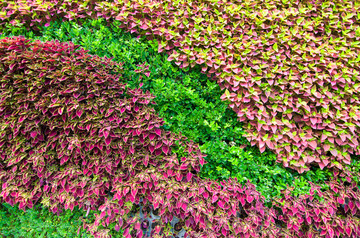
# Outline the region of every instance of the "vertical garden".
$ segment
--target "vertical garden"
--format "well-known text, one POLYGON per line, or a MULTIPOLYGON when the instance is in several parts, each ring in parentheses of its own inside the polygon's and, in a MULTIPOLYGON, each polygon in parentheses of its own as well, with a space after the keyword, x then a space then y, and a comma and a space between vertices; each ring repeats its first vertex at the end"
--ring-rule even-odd
POLYGON ((0 201, 0 234, 6 237, 360 237, 359 148, 359 98, 360 4, 355 1, 173 1, 10 1, 0 0, 0 201))

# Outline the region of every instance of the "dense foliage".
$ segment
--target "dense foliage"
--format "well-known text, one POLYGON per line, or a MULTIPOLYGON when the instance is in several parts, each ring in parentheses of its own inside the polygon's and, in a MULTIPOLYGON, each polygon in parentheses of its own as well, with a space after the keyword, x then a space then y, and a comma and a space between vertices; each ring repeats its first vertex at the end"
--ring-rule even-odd
POLYGON ((184 69, 180 69, 174 64, 167 61, 167 55, 157 53, 157 43, 148 41, 143 37, 137 38, 125 32, 115 23, 110 27, 106 27, 103 19, 84 21, 81 27, 74 22, 52 23, 47 27, 41 27, 41 32, 35 33, 24 28, 13 27, 8 31, 3 32, 2 37, 14 35, 21 35, 43 41, 58 40, 62 42, 71 41, 87 50, 93 55, 112 57, 115 62, 123 62, 123 76, 128 79, 127 84, 132 88, 139 87, 139 83, 143 83, 142 90, 149 90, 155 97, 156 105, 151 105, 164 121, 164 129, 177 133, 181 133, 188 138, 199 144, 202 152, 207 154, 205 158, 207 162, 201 170, 200 177, 223 180, 235 176, 243 185, 249 179, 267 200, 274 196, 279 196, 282 190, 288 185, 294 187, 293 195, 309 193, 310 187, 308 181, 321 184, 332 176, 330 172, 318 168, 301 175, 276 163, 276 155, 269 151, 260 153, 258 148, 251 146, 243 136, 245 132, 242 128, 242 123, 236 120, 236 114, 220 99, 221 91, 218 85, 214 82, 209 81, 207 77, 201 73, 199 68, 188 71, 184 69), (146 61, 149 66, 150 75, 139 80, 139 76, 136 65, 146 61))
MULTIPOLYGON (((86 232, 82 229, 78 236, 77 231, 82 224, 81 217, 85 215, 86 211, 81 210, 76 206, 73 211, 69 210, 66 210, 58 216, 49 211, 48 207, 43 207, 40 203, 36 205, 31 209, 27 209, 25 212, 21 210, 16 206, 12 206, 6 203, 5 203, 0 206, 0 234, 5 237, 12 238, 27 238, 31 237, 42 238, 62 238, 66 237, 79 238, 89 238, 94 237, 86 232)), ((95 211, 90 211, 87 220, 93 220, 95 211)), ((121 238, 120 233, 117 235, 111 237, 115 238, 121 238)))
MULTIPOLYGON (((153 39, 152 33, 160 40, 158 51, 180 48, 171 52, 169 60, 175 59, 180 68, 201 64, 203 72, 217 80, 222 88, 227 88, 222 98, 231 101, 230 105, 245 124, 246 134, 252 145, 258 144, 261 152, 267 147, 277 152, 277 161, 302 173, 310 169, 309 165, 318 164, 322 170, 324 167, 344 169, 344 164, 350 164, 350 154, 358 154, 358 109, 357 87, 358 73, 357 63, 358 18, 355 13, 359 7, 356 2, 336 1, 332 9, 323 1, 276 3, 279 10, 274 13, 259 11, 261 7, 271 8, 271 3, 266 2, 252 10, 243 6, 256 2, 234 3, 225 1, 217 5, 212 1, 196 6, 192 12, 183 8, 197 2, 166 1, 153 5, 153 1, 108 2, 79 4, 81 9, 69 13, 67 8, 76 9, 78 4, 66 2, 63 6, 56 1, 48 4, 60 4, 53 8, 46 4, 41 6, 51 11, 44 19, 32 19, 38 15, 26 16, 28 7, 3 4, 5 11, 2 18, 14 24, 13 17, 24 20, 32 26, 45 19, 56 18, 55 12, 69 19, 86 16, 80 14, 96 5, 94 18, 101 16, 108 20, 115 17, 126 23, 119 26, 133 32, 149 35, 148 39, 153 39), (193 25, 204 12, 211 17, 205 20, 206 30, 193 25), (337 29, 343 29, 342 24, 349 30, 337 39, 330 38, 330 42, 321 42, 324 35, 339 37, 337 29), (292 26, 295 21, 302 29, 295 27, 291 35, 285 36, 288 29, 275 30, 279 25, 292 26), (216 32, 211 30, 223 24, 230 32, 228 40, 224 38, 228 31, 216 32), (316 19, 320 22, 320 28, 310 30, 302 22, 313 23, 317 28, 316 19), (176 22, 179 16, 188 18, 190 13, 191 22, 176 22), (208 41, 205 36, 213 34, 221 40, 220 45, 217 39, 208 41), (331 30, 333 16, 338 16, 337 25, 331 30), (228 21, 240 20, 240 25, 229 26, 228 21), (246 49, 248 40, 259 39, 246 49), (197 29, 204 37, 192 37, 197 29), (220 17, 218 10, 231 12, 220 17), (234 31, 243 33, 239 38, 232 35, 234 31), (316 13, 322 10, 324 14, 318 19, 316 13), (269 22, 276 27, 270 30, 267 26, 269 22), (258 55, 259 49, 265 49, 264 54, 258 55), (232 45, 240 39, 242 45, 232 45), (215 52, 214 48, 221 48, 221 53, 215 52), (345 17, 344 10, 351 14, 345 17), (341 66, 342 74, 336 71, 341 66), (14 7, 20 10, 8 11, 14 7), (300 35, 308 29, 308 34, 300 35), (243 17, 246 24, 241 23, 243 17), (239 109, 246 110, 243 114, 239 109), (349 42, 355 39, 355 44, 349 42), (235 66, 229 68, 226 64, 235 66)), ((125 226, 125 237, 154 232, 167 233, 166 224, 170 223, 169 231, 179 231, 178 236, 184 235, 185 229, 190 236, 200 235, 233 237, 233 232, 249 236, 300 237, 345 235, 353 237, 359 236, 359 189, 351 179, 357 180, 358 174, 328 183, 332 189, 321 193, 317 186, 312 184, 311 194, 298 197, 291 196, 289 191, 269 209, 264 206, 264 201, 249 183, 243 188, 234 180, 224 181, 221 187, 207 180, 201 180, 197 175, 198 167, 190 173, 184 174, 186 180, 166 178, 177 173, 167 171, 157 177, 161 185, 156 180, 144 203, 143 197, 125 193, 115 198, 117 192, 122 191, 124 183, 119 184, 110 197, 100 198, 105 194, 97 194, 103 204, 95 204, 102 211, 93 225, 84 226, 93 233, 100 223, 105 226, 113 222, 116 214, 122 216, 132 211, 125 203, 130 202, 140 206, 140 215, 131 219, 119 220, 120 224, 115 225, 116 231, 124 224, 136 223, 134 227, 125 226), (183 208, 184 201, 172 200, 164 205, 164 198, 151 192, 169 192, 169 184, 175 183, 182 188, 182 196, 195 199, 184 200, 191 206, 183 208), (210 194, 197 197, 190 190, 201 191, 206 184, 213 184, 210 194), (222 201, 214 208, 208 203, 205 210, 197 203, 208 202, 208 196, 213 198, 211 202, 222 201), (161 219, 153 231, 151 224, 154 220, 161 219), (224 226, 222 219, 231 221, 232 225, 224 226), (213 212, 224 212, 213 220, 213 212), (160 216, 152 215, 159 205, 160 216), (188 214, 194 211, 194 205, 198 210, 195 216, 188 214), (209 227, 203 228, 207 220, 211 221, 209 227), (233 193, 222 192, 218 197, 219 189, 233 193), (230 196, 239 200, 228 200, 230 196), (233 207, 230 212, 226 205, 233 207), (151 218, 145 216, 151 212, 151 218)), ((7 179, 3 179, 4 185, 1 194, 10 205, 15 203, 9 198, 7 179)), ((184 154, 182 146, 170 152, 170 148, 159 151, 152 150, 149 145, 150 152, 184 154)), ((142 64, 134 71, 149 76, 149 68, 142 64)), ((157 165, 174 166, 173 162, 160 159, 157 165)), ((71 208, 74 199, 67 197, 61 201, 71 208)), ((26 205, 31 208, 32 202, 23 203, 17 198, 21 208, 26 205)), ((96 232, 96 236, 107 235, 107 229, 96 232)), ((132 160, 123 169, 133 169, 132 160)), ((137 183, 149 182, 143 175, 137 183)), ((30 195, 37 200, 36 187, 30 195)), ((11 86, 5 94, 4 101, 12 91, 11 86)), ((8 66, 10 70, 17 65, 12 61, 8 66)), ((72 187, 71 192, 77 196, 77 191, 72 187)), ((6 123, 2 130, 10 130, 6 123)), ((357 162, 353 161, 354 168, 358 168, 357 162)), ((19 134, 19 127, 12 133, 19 134)), ((203 156, 198 149, 199 160, 203 156)), ((104 144, 110 143, 107 136, 104 144)), ((40 167, 35 162, 35 171, 40 167)), ((17 192, 9 195, 17 197, 17 192)), ((141 191, 146 193, 146 188, 141 191)))
MULTIPOLYGON (((179 158, 171 151, 171 147, 179 138, 170 133, 166 133, 158 128, 164 122, 153 114, 153 109, 146 107, 152 98, 151 94, 143 94, 141 89, 128 89, 121 81, 121 65, 106 58, 102 61, 99 57, 90 56, 82 49, 76 52, 73 44, 31 42, 23 38, 5 38, 0 41, 1 69, 1 100, 2 136, 0 153, 2 158, 0 174, 3 200, 11 205, 19 203, 19 208, 31 207, 39 201, 56 213, 60 213, 63 208, 73 210, 74 206, 86 209, 100 209, 101 215, 95 214, 95 223, 83 226, 97 237, 108 237, 109 229, 98 229, 100 224, 105 227, 114 222, 116 231, 123 227, 125 237, 144 236, 161 237, 165 235, 220 237, 250 236, 287 237, 291 234, 299 236, 343 234, 344 229, 350 238, 360 235, 360 224, 358 220, 360 213, 359 190, 350 177, 346 177, 347 182, 339 184, 336 180, 330 182, 331 189, 323 195, 317 186, 313 186, 310 194, 296 198, 287 195, 270 209, 265 206, 263 198, 250 183, 243 187, 236 180, 230 179, 219 184, 208 179, 200 179, 197 175, 204 156, 193 142, 186 142, 186 157, 179 158)), ((138 71, 148 75, 148 66, 138 71)))
POLYGON ((187 141, 183 154, 188 155, 178 160, 175 154, 171 154, 170 148, 178 139, 182 143, 183 138, 161 130, 162 120, 153 114, 154 109, 147 107, 153 96, 138 89, 127 89, 120 74, 114 75, 106 72, 121 73, 121 65, 110 60, 102 60, 98 57, 85 55, 83 49, 75 53, 76 47, 72 44, 48 43, 29 43, 23 37, 10 40, 6 38, 0 42, 0 64, 1 86, 0 109, 1 123, 0 158, 1 200, 13 205, 19 203, 19 209, 30 208, 39 201, 54 212, 60 213, 63 208, 73 210, 74 206, 89 209, 97 209, 117 183, 125 186, 125 181, 133 179, 136 170, 156 176, 172 176, 178 180, 191 179, 193 171, 200 172, 200 165, 204 164, 203 156, 192 142, 187 141), (156 170, 135 167, 141 161, 145 166, 152 165, 156 170), (175 169, 173 173, 163 174, 161 169, 168 170, 160 165, 175 169), (123 165, 126 169, 120 170, 123 165))
POLYGON ((221 87, 227 89, 222 98, 231 101, 230 105, 238 115, 239 119, 245 122, 247 137, 253 145, 257 144, 262 152, 267 147, 276 151, 278 162, 302 172, 309 170, 309 165, 315 164, 321 167, 336 167, 341 169, 344 164, 350 164, 350 154, 359 154, 359 104, 357 94, 359 75, 357 64, 360 60, 358 42, 360 37, 359 24, 359 13, 360 4, 356 1, 280 1, 224 1, 219 3, 211 0, 200 2, 196 0, 186 1, 142 1, 88 2, 50 1, 45 4, 18 1, 8 4, 3 4, 3 25, 7 21, 33 26, 39 23, 44 24, 56 19, 56 15, 70 19, 92 17, 103 17, 109 21, 116 19, 123 23, 122 27, 132 32, 149 35, 149 40, 156 36, 159 40, 159 52, 165 50, 170 52, 169 60, 175 60, 180 67, 202 65, 202 70, 217 80, 221 87))
MULTIPOLYGON (((239 147, 248 143, 242 136, 244 132, 240 123, 236 121, 236 115, 219 99, 221 92, 215 82, 211 82, 197 69, 190 71, 180 69, 167 61, 166 55, 157 53, 157 45, 142 38, 136 38, 120 29, 116 26, 106 27, 103 20, 99 19, 85 22, 81 27, 74 22, 52 23, 47 27, 41 27, 40 33, 35 33, 19 27, 12 27, 7 31, 5 30, 0 38, 11 35, 22 35, 43 41, 53 40, 57 39, 62 42, 69 41, 80 45, 94 55, 114 57, 114 61, 123 62, 123 76, 129 79, 126 83, 132 87, 138 87, 140 82, 144 83, 142 88, 149 91, 156 96, 154 106, 159 115, 165 119, 164 128, 176 132, 181 132, 187 137, 200 144, 201 151, 207 154, 205 159, 209 162, 203 166, 200 176, 222 180, 230 176, 238 178, 239 182, 244 183, 249 179, 265 199, 269 202, 272 197, 280 195, 280 191, 288 185, 293 187, 292 195, 302 194, 310 190, 309 180, 326 187, 323 181, 329 178, 328 173, 319 169, 300 175, 290 171, 275 163, 275 155, 270 152, 260 154, 258 148, 249 146, 244 149, 239 147), (150 75, 139 80, 139 75, 135 71, 139 62, 149 62, 150 75), (235 139, 234 134, 240 137, 235 139)), ((3 212, 3 218, 12 214, 13 222, 5 223, 2 227, 10 234, 16 230, 23 235, 27 232, 21 224, 25 224, 24 220, 38 224, 38 218, 31 220, 34 216, 26 216, 16 208, 10 208, 4 203, 3 212)), ((47 221, 61 221, 53 223, 52 227, 59 227, 69 226, 70 222, 78 225, 78 217, 85 216, 86 211, 74 210, 72 219, 69 219, 69 212, 58 216, 42 210, 29 209, 32 213, 39 214, 47 221)), ((41 229, 31 229, 39 236, 44 232, 53 232, 48 228, 40 225, 41 229)), ((64 236, 63 232, 59 231, 59 236, 64 236)), ((67 236, 75 237, 71 233, 67 236)))

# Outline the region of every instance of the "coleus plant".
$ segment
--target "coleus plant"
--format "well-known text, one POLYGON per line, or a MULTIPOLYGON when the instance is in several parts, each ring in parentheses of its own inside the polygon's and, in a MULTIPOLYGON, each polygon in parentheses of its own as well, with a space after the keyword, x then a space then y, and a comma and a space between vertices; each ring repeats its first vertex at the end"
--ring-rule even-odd
MULTIPOLYGON (((30 208, 39 201, 55 213, 60 213, 62 209, 73 209, 75 205, 85 209, 98 209, 102 212, 92 225, 84 226, 98 237, 107 235, 108 230, 96 231, 101 219, 103 227, 114 221, 120 222, 116 229, 134 223, 136 235, 140 235, 146 224, 141 224, 135 219, 122 219, 130 213, 133 204, 150 203, 154 209, 159 209, 163 224, 181 218, 189 234, 193 234, 198 226, 209 229, 209 224, 205 224, 204 214, 212 214, 216 207, 211 207, 210 203, 215 203, 230 214, 229 199, 235 204, 242 204, 242 210, 253 214, 258 213, 264 217, 264 207, 259 201, 260 196, 253 184, 246 188, 237 183, 232 185, 227 191, 221 191, 220 185, 213 181, 202 180, 194 175, 205 162, 197 145, 187 141, 184 146, 187 157, 177 158, 176 154, 171 153, 171 146, 179 139, 181 143, 185 139, 163 131, 158 127, 164 122, 154 115, 152 108, 146 106, 153 97, 148 93, 144 94, 140 89, 127 89, 121 77, 121 65, 108 59, 101 60, 99 57, 86 55, 83 49, 75 52, 76 46, 57 42, 31 42, 22 37, 6 38, 0 41, 1 95, 0 185, 2 189, 0 195, 2 200, 12 205, 19 203, 19 209, 30 208), (256 200, 256 208, 251 204, 256 200), (174 213, 180 218, 173 218, 174 213)), ((219 214, 208 219, 215 219, 213 237, 221 233, 226 235, 230 229, 219 214)), ((255 222, 256 230, 250 229, 251 233, 257 232, 259 224, 249 218, 249 228, 255 222)), ((234 218, 239 207, 234 206, 230 209, 234 218)), ((127 227, 124 234, 128 237, 132 237, 127 227)), ((159 234, 160 225, 152 231, 159 234)), ((141 70, 147 74, 146 67, 141 70)), ((259 219, 260 223, 268 219, 259 219)), ((148 232, 152 233, 150 225, 148 232)), ((180 234, 186 234, 184 229, 180 234)))
POLYGON ((36 2, 19 0, 12 2, 0 0, 2 27, 7 23, 24 25, 37 29, 36 25, 44 25, 58 17, 71 20, 75 19, 102 17, 109 21, 116 19, 123 23, 122 27, 133 33, 148 35, 149 39, 157 38, 159 42, 159 52, 168 51, 171 60, 181 67, 201 65, 203 72, 214 78, 225 91, 221 99, 231 101, 230 106, 245 124, 248 140, 254 145, 258 145, 261 151, 269 148, 277 153, 277 160, 285 166, 295 169, 301 173, 308 170, 312 163, 323 167, 336 167, 340 169, 346 164, 350 164, 350 154, 359 154, 359 108, 358 89, 359 71, 358 62, 360 35, 359 21, 360 4, 356 1, 285 0, 258 1, 234 1, 162 0, 158 1, 146 0, 104 2, 100 1, 50 1, 36 2))
POLYGON ((286 230, 285 233, 290 237, 360 237, 360 213, 359 190, 356 182, 351 179, 352 174, 348 171, 340 172, 337 169, 334 174, 336 179, 328 183, 331 189, 327 191, 321 191, 320 186, 311 183, 312 187, 310 194, 302 195, 298 197, 289 196, 291 188, 283 191, 285 197, 280 199, 275 199, 273 206, 279 213, 277 218, 282 227, 286 230))
MULTIPOLYGON (((76 47, 71 43, 48 42, 42 43, 38 41, 31 43, 23 37, 4 38, 0 43, 1 91, 0 106, 1 125, 0 156, 0 172, 1 200, 13 205, 18 203, 21 209, 30 208, 39 201, 55 213, 78 206, 86 210, 97 209, 101 211, 93 224, 83 224, 96 237, 109 237, 107 226, 115 221, 117 230, 123 227, 125 237, 161 237, 175 235, 179 237, 312 237, 319 235, 327 237, 339 237, 345 231, 348 237, 360 236, 359 211, 359 188, 351 180, 350 172, 341 174, 347 179, 328 183, 332 189, 323 193, 314 184, 310 195, 297 198, 286 195, 284 199, 275 201, 272 208, 265 207, 263 199, 252 184, 240 185, 235 178, 219 183, 206 179, 201 179, 197 176, 200 166, 204 164, 203 155, 195 144, 159 128, 163 121, 155 115, 153 109, 147 107, 153 96, 138 89, 128 89, 121 75, 121 65, 110 60, 88 55, 83 49, 75 52, 76 47), (179 158, 171 150, 172 146, 182 145, 187 156, 179 158), (306 219, 307 223, 301 224, 306 219)), ((143 67, 138 73, 147 73, 147 67, 143 67)))
MULTIPOLYGON (((188 140, 183 146, 187 157, 177 158, 175 154, 171 154, 170 148, 173 144, 182 145, 185 138, 162 130, 163 120, 156 116, 153 109, 147 106, 154 97, 149 93, 143 93, 141 89, 128 89, 121 77, 121 65, 109 59, 102 60, 96 56, 92 57, 83 50, 73 52, 78 47, 71 44, 62 44, 58 42, 32 43, 22 37, 11 39, 5 38, 0 43, 1 68, 0 93, 0 138, 0 175, 2 200, 12 205, 19 202, 19 208, 32 207, 39 199, 54 212, 60 212, 62 208, 71 209, 75 206, 90 208, 100 205, 116 181, 122 184, 122 179, 134 176, 135 168, 141 171, 150 164, 160 172, 173 168, 171 175, 182 181, 183 177, 191 178, 193 171, 199 172, 201 167, 205 162, 197 145, 188 140), (136 164, 141 164, 141 168, 137 168, 136 164)), ((139 65, 139 73, 149 73, 143 65, 139 65)))

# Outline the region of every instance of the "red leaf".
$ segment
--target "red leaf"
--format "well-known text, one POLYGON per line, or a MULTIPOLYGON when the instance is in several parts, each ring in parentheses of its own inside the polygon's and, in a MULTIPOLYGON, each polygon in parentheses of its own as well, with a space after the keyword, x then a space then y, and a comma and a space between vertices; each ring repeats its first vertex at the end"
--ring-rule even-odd
POLYGON ((155 155, 158 156, 160 155, 162 151, 159 149, 155 151, 155 155))
POLYGON ((154 146, 150 145, 149 144, 149 149, 151 153, 153 153, 155 148, 154 146))
POLYGON ((108 138, 109 134, 109 131, 105 130, 103 132, 105 138, 108 138))

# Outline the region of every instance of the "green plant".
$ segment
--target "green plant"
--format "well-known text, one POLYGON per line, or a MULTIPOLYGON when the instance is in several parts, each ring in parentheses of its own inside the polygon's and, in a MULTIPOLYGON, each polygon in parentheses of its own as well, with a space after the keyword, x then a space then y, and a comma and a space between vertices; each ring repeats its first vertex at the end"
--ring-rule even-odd
MULTIPOLYGON (((94 236, 88 234, 84 229, 81 229, 79 236, 77 233, 78 227, 82 225, 80 217, 85 217, 87 211, 80 210, 77 206, 73 211, 69 210, 66 210, 58 216, 50 212, 48 208, 44 207, 40 203, 35 205, 33 209, 27 209, 25 212, 21 210, 16 206, 12 206, 6 203, 0 204, 0 234, 10 238, 28 238, 32 237, 37 238, 64 238, 62 237, 90 238, 94 236)), ((91 211, 86 219, 88 222, 93 221, 95 211, 91 211)))

